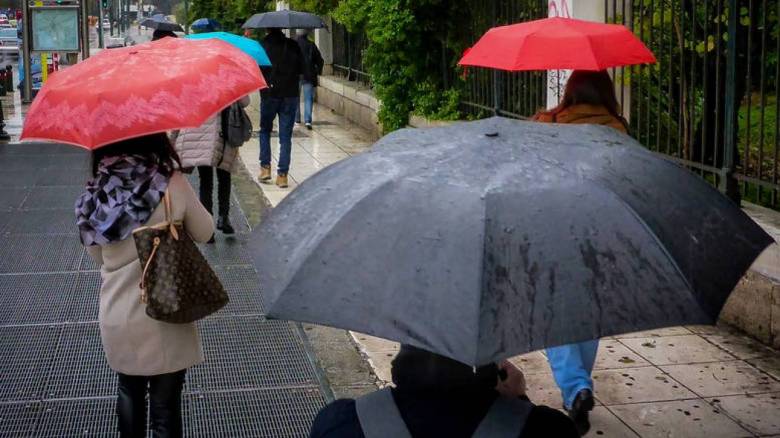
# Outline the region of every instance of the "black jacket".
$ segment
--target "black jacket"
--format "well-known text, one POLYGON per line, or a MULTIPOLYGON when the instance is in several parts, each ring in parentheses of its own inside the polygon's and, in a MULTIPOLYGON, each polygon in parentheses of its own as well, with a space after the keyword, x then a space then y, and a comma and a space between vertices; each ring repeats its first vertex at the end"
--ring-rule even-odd
POLYGON ((303 73, 303 56, 297 43, 280 32, 274 32, 265 37, 262 44, 271 62, 272 67, 262 67, 262 72, 269 87, 261 92, 262 97, 269 97, 286 98, 299 96, 299 85, 300 77, 303 73))
POLYGON ((309 40, 307 36, 303 35, 297 38, 297 42, 303 55, 304 65, 303 80, 316 86, 318 83, 317 77, 323 72, 324 61, 319 50, 315 44, 309 40))
MULTIPOLYGON (((493 364, 474 369, 450 359, 402 344, 401 350, 392 363, 391 374, 396 387, 392 391, 393 398, 410 433, 414 438, 431 437, 464 438, 471 437, 499 395, 495 388, 498 377, 498 368, 493 364)), ((321 410, 315 419, 310 434, 310 438, 364 438, 357 414, 355 401, 351 399, 336 400, 321 410)), ((579 438, 575 424, 565 414, 545 406, 534 406, 528 416, 520 438, 579 438)))

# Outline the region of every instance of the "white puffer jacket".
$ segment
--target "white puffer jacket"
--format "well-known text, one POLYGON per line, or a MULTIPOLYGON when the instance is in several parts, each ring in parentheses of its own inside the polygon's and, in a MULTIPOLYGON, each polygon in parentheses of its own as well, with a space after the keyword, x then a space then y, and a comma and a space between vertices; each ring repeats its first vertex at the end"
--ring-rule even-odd
MULTIPOLYGON (((201 166, 208 166, 217 167, 232 172, 238 155, 238 148, 226 146, 221 136, 221 119, 219 113, 197 128, 182 130, 171 135, 175 148, 182 162, 182 167, 186 169, 201 166)), ((244 107, 249 105, 250 99, 247 95, 238 101, 244 107)))

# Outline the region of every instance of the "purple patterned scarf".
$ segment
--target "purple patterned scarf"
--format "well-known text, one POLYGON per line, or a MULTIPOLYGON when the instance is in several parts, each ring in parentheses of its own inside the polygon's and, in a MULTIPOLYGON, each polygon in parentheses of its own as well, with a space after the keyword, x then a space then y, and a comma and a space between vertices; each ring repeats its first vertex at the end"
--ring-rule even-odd
POLYGON ((133 155, 123 155, 104 158, 99 164, 97 176, 87 183, 86 189, 76 201, 75 212, 82 242, 86 246, 107 244, 121 241, 129 237, 133 230, 145 224, 159 204, 168 185, 170 175, 163 174, 156 164, 141 156, 133 155))

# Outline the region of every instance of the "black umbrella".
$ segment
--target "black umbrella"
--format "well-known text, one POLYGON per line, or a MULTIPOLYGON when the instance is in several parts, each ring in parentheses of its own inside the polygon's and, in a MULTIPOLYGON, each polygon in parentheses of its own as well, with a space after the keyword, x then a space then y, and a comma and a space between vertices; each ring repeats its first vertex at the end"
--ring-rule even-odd
POLYGON ((319 16, 310 13, 287 10, 276 11, 256 14, 251 17, 244 24, 241 28, 248 29, 281 28, 285 29, 289 28, 302 29, 322 28, 326 26, 324 22, 319 16))
POLYGON ((169 21, 165 15, 161 14, 156 14, 149 18, 144 19, 140 24, 143 26, 157 30, 165 31, 178 32, 184 32, 184 30, 179 24, 169 21))
POLYGON ((622 333, 674 325, 714 323, 730 292, 761 251, 773 240, 728 199, 686 169, 647 150, 627 136, 602 126, 541 124, 494 118, 427 130, 400 130, 379 141, 370 152, 339 162, 311 177, 279 204, 253 234, 251 252, 268 300, 268 316, 355 330, 412 345, 475 365, 547 347, 622 333))

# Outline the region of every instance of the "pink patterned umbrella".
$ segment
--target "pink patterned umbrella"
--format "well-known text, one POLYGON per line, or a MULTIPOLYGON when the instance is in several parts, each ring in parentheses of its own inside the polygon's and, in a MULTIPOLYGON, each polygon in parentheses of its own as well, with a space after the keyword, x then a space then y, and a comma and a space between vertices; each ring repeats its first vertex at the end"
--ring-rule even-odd
POLYGON ((195 40, 165 38, 157 41, 124 48, 105 50, 83 62, 52 75, 35 99, 26 117, 22 135, 22 140, 43 140, 72 144, 92 150, 125 139, 171 130, 197 127, 233 102, 254 91, 268 87, 256 63, 252 58, 230 44, 217 39, 195 40))

